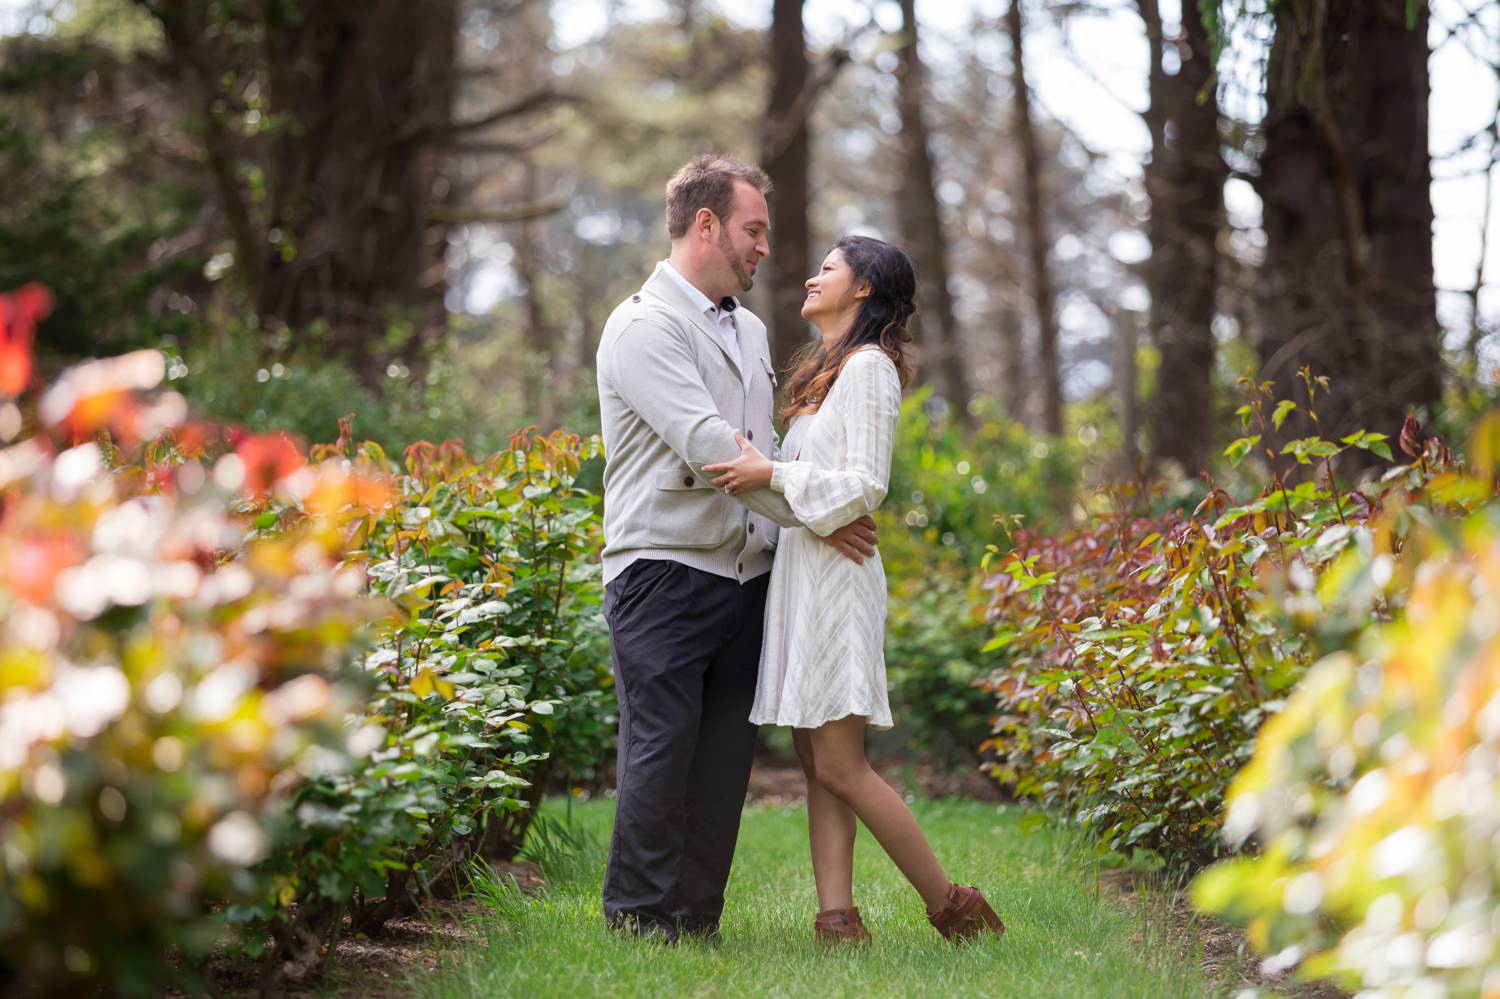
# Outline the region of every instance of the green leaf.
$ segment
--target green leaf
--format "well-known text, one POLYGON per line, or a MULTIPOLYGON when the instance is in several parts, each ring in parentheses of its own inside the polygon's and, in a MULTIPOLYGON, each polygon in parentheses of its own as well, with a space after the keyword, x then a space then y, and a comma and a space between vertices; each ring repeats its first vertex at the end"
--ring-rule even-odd
POLYGON ((1282 400, 1277 405, 1272 416, 1272 421, 1273 425, 1276 429, 1280 429, 1288 415, 1293 411, 1297 409, 1296 403, 1290 400, 1282 400))
POLYGON ((1019 633, 1012 630, 1001 630, 981 648, 981 652, 987 653, 996 651, 1007 647, 1018 637, 1019 633))
POLYGON ((1223 452, 1230 460, 1232 466, 1238 467, 1249 452, 1261 439, 1261 435, 1253 435, 1236 439, 1223 452))

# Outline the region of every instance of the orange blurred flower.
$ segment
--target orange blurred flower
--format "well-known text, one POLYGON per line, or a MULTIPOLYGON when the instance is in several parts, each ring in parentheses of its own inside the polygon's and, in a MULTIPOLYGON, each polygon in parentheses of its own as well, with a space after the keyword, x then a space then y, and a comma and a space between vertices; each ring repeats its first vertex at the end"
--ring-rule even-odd
POLYGON ((386 478, 362 474, 326 466, 304 500, 305 511, 315 516, 325 516, 351 507, 365 511, 381 511, 395 504, 399 497, 394 485, 386 478))
POLYGON ((110 358, 88 361, 66 371, 42 396, 37 412, 44 423, 59 430, 71 442, 86 440, 106 428, 121 446, 130 446, 180 426, 187 417, 187 402, 176 392, 165 392, 149 398, 146 394, 159 386, 165 375, 165 357, 157 350, 140 350, 110 358))

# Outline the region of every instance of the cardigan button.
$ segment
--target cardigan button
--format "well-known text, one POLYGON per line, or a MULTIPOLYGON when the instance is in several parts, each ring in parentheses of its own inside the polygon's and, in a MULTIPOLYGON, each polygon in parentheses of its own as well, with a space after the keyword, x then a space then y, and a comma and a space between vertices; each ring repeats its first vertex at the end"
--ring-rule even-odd
POLYGON ((755 533, 755 525, 753 522, 748 525, 748 533, 753 534, 755 533))
POLYGON ((744 567, 742 562, 737 564, 737 571, 743 575, 744 567))
POLYGON ((753 430, 747 430, 746 435, 748 440, 753 441, 754 437, 753 430))
POLYGON ((694 479, 691 477, 685 477, 683 481, 685 487, 692 487, 694 483, 694 479))

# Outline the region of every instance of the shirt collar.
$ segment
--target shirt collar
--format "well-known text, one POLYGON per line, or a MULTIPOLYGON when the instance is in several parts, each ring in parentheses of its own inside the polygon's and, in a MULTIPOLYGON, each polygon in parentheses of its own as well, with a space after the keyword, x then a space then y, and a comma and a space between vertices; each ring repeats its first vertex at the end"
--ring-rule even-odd
POLYGON ((723 299, 716 305, 713 301, 683 276, 669 261, 664 261, 664 271, 678 285, 698 308, 716 318, 721 314, 732 313, 740 304, 737 298, 730 296, 723 299))

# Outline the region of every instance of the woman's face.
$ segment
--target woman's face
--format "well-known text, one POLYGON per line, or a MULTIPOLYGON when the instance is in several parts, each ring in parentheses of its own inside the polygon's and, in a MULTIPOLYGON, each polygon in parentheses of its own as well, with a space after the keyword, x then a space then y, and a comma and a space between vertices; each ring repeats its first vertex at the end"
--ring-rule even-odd
POLYGON ((807 295, 801 310, 802 317, 812 322, 836 320, 846 315, 852 316, 859 306, 859 302, 869 294, 868 282, 857 281, 852 270, 839 250, 835 248, 824 258, 818 273, 806 281, 807 295))

